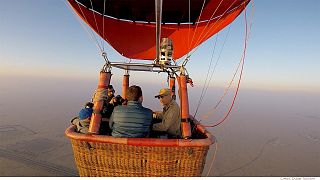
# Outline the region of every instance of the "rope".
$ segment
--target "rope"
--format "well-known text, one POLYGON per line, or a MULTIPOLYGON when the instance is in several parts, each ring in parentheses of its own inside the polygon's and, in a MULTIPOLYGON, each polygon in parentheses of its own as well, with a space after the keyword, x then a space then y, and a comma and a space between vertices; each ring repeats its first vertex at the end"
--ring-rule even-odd
MULTIPOLYGON (((188 56, 186 57, 189 57, 195 53, 199 46, 200 39, 201 41, 208 33, 209 32, 204 33, 206 34, 202 36, 203 32, 204 32, 208 25, 211 21, 212 19, 213 21, 213 17, 222 3, 224 1, 222 0, 214 11, 211 16, 207 22, 206 26, 205 26, 200 35, 198 38, 198 39, 195 44, 199 44, 197 46, 189 56, 190 51, 189 53, 188 51, 188 56)), ((211 28, 215 26, 215 25, 223 16, 226 12, 229 12, 227 11, 231 8, 235 1, 228 7, 228 8, 217 20, 212 26, 209 30, 211 30, 211 28)), ((190 41, 189 47, 192 44, 194 37, 193 37, 191 43, 190 41)))
POLYGON ((233 108, 234 104, 238 94, 239 89, 241 82, 244 66, 245 61, 246 53, 248 38, 248 26, 247 19, 246 10, 244 11, 245 25, 245 38, 243 54, 242 59, 241 57, 241 62, 242 62, 240 74, 237 86, 236 91, 231 104, 228 111, 227 112, 223 118, 217 123, 213 125, 203 125, 206 127, 213 127, 217 126, 222 123, 226 120, 230 113, 233 108))
MULTIPOLYGON (((221 55, 226 43, 229 36, 230 31, 231 27, 230 25, 228 28, 227 34, 225 38, 221 49, 218 57, 212 72, 210 77, 209 81, 208 81, 204 91, 204 95, 203 95, 204 97, 208 89, 214 74, 217 66, 220 60, 221 55)), ((194 115, 194 117, 195 117, 198 111, 196 111, 194 115)), ((199 103, 199 108, 202 103, 202 100, 200 104, 199 103)))
POLYGON ((71 8, 67 3, 67 1, 64 1, 64 2, 66 6, 73 14, 81 26, 88 34, 92 41, 94 41, 93 37, 92 36, 88 30, 86 28, 83 23, 83 21, 82 23, 80 19, 78 15, 77 17, 77 15, 71 8))
MULTIPOLYGON (((233 73, 233 77, 232 79, 229 83, 229 85, 227 89, 226 87, 224 94, 220 99, 216 105, 214 106, 213 110, 210 110, 208 114, 207 112, 207 117, 213 113, 213 112, 218 106, 222 101, 222 100, 227 93, 231 86, 237 73, 238 73, 238 70, 240 66, 242 57, 241 57, 236 70, 234 74, 233 73)), ((224 49, 222 48, 219 55, 218 60, 220 59, 222 53, 222 49, 224 49)), ((230 27, 232 26, 229 26, 227 37, 229 35, 230 27)), ((224 48, 224 46, 226 42, 227 36, 224 42, 223 46, 224 48)), ((208 82, 211 82, 211 78, 213 77, 213 73, 210 78, 210 81, 208 82)), ((208 87, 208 85, 206 89, 205 93, 207 91, 208 87)))
MULTIPOLYGON (((80 20, 78 17, 77 19, 81 25, 81 27, 89 34, 89 38, 90 36, 91 38, 95 43, 102 54, 103 51, 99 43, 94 34, 92 29, 88 30, 80 20)), ((82 15, 87 23, 88 23, 87 19, 84 14, 78 2, 76 2, 80 10, 82 15)), ((77 16, 73 10, 71 8, 71 10, 76 17, 77 17, 77 16)), ((67 4, 66 5, 70 8, 67 4)))
POLYGON ((252 2, 251 5, 251 10, 250 23, 248 36, 248 40, 250 38, 252 25, 253 24, 252 21, 253 23, 254 11, 254 0, 250 1, 252 2))
MULTIPOLYGON (((90 0, 92 11, 92 12, 94 19, 97 30, 99 34, 101 34, 100 29, 99 31, 98 24, 97 23, 95 14, 93 10, 94 10, 92 0, 90 0)), ((103 51, 101 52, 104 52, 104 46, 103 48, 104 43, 103 45, 103 40, 101 40, 101 44, 103 51)), ((102 38, 104 35, 105 34, 102 34, 102 38)))
POLYGON ((208 110, 210 111, 206 114, 205 114, 203 118, 206 119, 214 112, 223 100, 226 95, 230 89, 231 86, 235 78, 236 74, 237 74, 241 64, 241 59, 238 64, 237 68, 234 74, 233 75, 232 79, 229 83, 228 87, 226 88, 225 89, 224 94, 222 95, 217 103, 212 110, 208 110))
MULTIPOLYGON (((198 22, 199 22, 199 21, 201 18, 203 10, 206 0, 204 0, 202 6, 198 20, 198 22)), ((198 26, 199 23, 197 23, 196 22, 196 26, 192 37, 191 42, 193 42, 194 37, 196 33, 198 26)), ((188 49, 190 49, 191 44, 188 40, 188 46, 189 44, 188 49)), ((188 53, 189 55, 189 52, 188 53)))
MULTIPOLYGON (((204 119, 208 119, 214 112, 218 107, 223 100, 226 95, 230 89, 231 85, 232 85, 236 75, 238 73, 241 63, 241 59, 244 57, 241 57, 241 58, 238 65, 236 70, 234 74, 233 75, 232 79, 229 84, 227 88, 226 87, 223 95, 222 95, 216 105, 210 110, 209 111, 209 112, 201 117, 204 119)), ((252 1, 252 8, 251 12, 250 25, 248 33, 248 40, 251 32, 253 15, 254 1, 252 1)), ((202 120, 198 121, 201 122, 201 121, 202 120)))
MULTIPOLYGON (((190 0, 189 1, 189 22, 188 37, 188 49, 190 49, 190 47, 193 41, 196 31, 198 27, 198 23, 197 24, 196 22, 195 32, 194 32, 192 37, 191 42, 189 41, 190 31, 190 16, 191 12, 190 11, 190 0)), ((203 3, 199 16, 198 22, 199 22, 200 19, 202 14, 205 2, 205 0, 203 2, 203 3)), ((179 59, 177 63, 179 64, 180 63, 182 59, 185 59, 191 56, 190 54, 189 56, 190 51, 189 50, 185 58, 182 58, 180 60, 179 59)), ((213 14, 211 15, 210 19, 211 19, 219 7, 223 0, 222 0, 218 6, 215 10, 213 14)), ((206 26, 207 26, 210 21, 208 21, 206 26)))
MULTIPOLYGON (((214 30, 218 27, 215 26, 218 21, 225 15, 236 1, 233 1, 233 2, 221 16, 220 14, 220 16, 217 20, 204 35, 202 35, 204 31, 208 26, 209 22, 211 21, 214 14, 213 13, 210 19, 207 23, 204 29, 198 38, 198 39, 195 44, 196 44, 196 47, 191 54, 191 55, 195 52, 196 52, 199 47, 201 41, 206 37, 209 32, 214 27, 213 31, 214 30)), ((223 1, 219 2, 221 3, 223 1)), ((242 4, 239 6, 240 7, 242 4)), ((219 5, 220 7, 220 3, 219 5)))
MULTIPOLYGON (((204 29, 201 33, 199 37, 202 37, 200 36, 202 35, 204 31, 207 27, 213 17, 219 8, 223 1, 224 0, 222 0, 214 11, 209 19, 209 21, 207 21, 207 23, 204 29)), ((195 32, 194 32, 192 40, 190 44, 192 44, 194 38, 195 32)), ((198 41, 195 43, 197 44, 199 40, 199 39, 198 37, 198 41)), ((229 9, 232 5, 228 8, 229 9)), ((202 14, 202 9, 201 12, 202 14)), ((199 19, 200 21, 200 16, 199 19)), ((219 20, 221 17, 218 19, 219 20)))
MULTIPOLYGON (((103 35, 99 36, 103 39, 101 40, 102 42, 102 47, 103 51, 101 52, 104 52, 104 45, 105 47, 104 42, 105 41, 110 44, 111 44, 107 38, 105 37, 104 36, 105 22, 104 24, 105 20, 105 12, 106 0, 104 0, 104 9, 103 14, 101 14, 103 17, 103 23, 102 21, 103 25, 103 29, 102 32, 103 30, 103 35)), ((95 13, 93 9, 93 8, 88 10, 92 11, 92 13, 95 13)), ((97 23, 96 21, 96 25, 97 27, 97 23)))
MULTIPOLYGON (((103 16, 102 14, 103 18, 102 17, 103 21, 103 30, 102 28, 103 35, 103 39, 107 39, 104 37, 104 33, 105 25, 104 27, 105 23, 104 24, 105 20, 105 16, 104 18, 105 12, 106 0, 104 0, 104 5, 103 12, 103 16)), ((102 45, 103 49, 103 53, 104 51, 104 40, 103 43, 103 47, 102 45)))
MULTIPOLYGON (((188 46, 188 50, 190 49, 191 43, 192 42, 194 38, 196 31, 198 27, 198 24, 197 22, 196 25, 193 35, 191 39, 191 42, 190 41, 190 31, 191 27, 190 29, 191 21, 190 23, 191 19, 190 21, 191 17, 190 19, 191 14, 190 5, 190 0, 189 1, 189 22, 188 37, 188 44, 187 42, 188 46)), ((200 19, 202 15, 203 10, 206 0, 204 0, 202 6, 199 16, 198 21, 199 22, 200 19)), ((186 58, 190 56, 189 55, 190 51, 189 50, 187 54, 186 58)))
MULTIPOLYGON (((207 21, 206 25, 202 31, 199 37, 198 38, 198 39, 195 44, 198 44, 199 40, 199 39, 202 35, 204 31, 205 31, 212 19, 215 14, 219 8, 223 1, 224 0, 222 0, 217 7, 212 14, 209 19, 209 21, 207 21)), ((230 6, 218 19, 214 24, 213 27, 221 18, 228 10, 232 5, 233 5, 234 1, 230 6)), ((192 40, 191 44, 193 42, 192 40)), ((192 52, 191 54, 193 54, 192 52)))
POLYGON ((193 117, 195 118, 199 108, 203 100, 203 98, 205 94, 204 92, 208 82, 208 79, 211 68, 212 63, 214 54, 215 52, 217 42, 218 38, 218 34, 217 33, 216 39, 214 43, 214 47, 212 53, 209 65, 206 76, 205 80, 201 93, 198 103, 196 110, 193 117))
POLYGON ((216 137, 215 140, 215 149, 212 159, 212 161, 211 161, 209 169, 206 175, 207 178, 211 172, 213 166, 216 156, 218 148, 218 143, 216 137))

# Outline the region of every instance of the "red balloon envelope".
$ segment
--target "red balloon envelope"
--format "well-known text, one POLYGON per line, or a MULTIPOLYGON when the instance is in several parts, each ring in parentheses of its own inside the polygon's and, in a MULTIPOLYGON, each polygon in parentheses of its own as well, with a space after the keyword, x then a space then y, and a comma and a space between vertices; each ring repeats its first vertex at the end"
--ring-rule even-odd
MULTIPOLYGON (((76 13, 98 34, 111 45, 114 49, 127 58, 153 60, 156 58, 156 40, 155 9, 155 1, 151 0, 67 0, 76 13)), ((177 59, 183 56, 232 22, 245 8, 251 0, 163 0, 162 13, 161 38, 166 37, 172 39, 174 48, 173 58, 177 59)))

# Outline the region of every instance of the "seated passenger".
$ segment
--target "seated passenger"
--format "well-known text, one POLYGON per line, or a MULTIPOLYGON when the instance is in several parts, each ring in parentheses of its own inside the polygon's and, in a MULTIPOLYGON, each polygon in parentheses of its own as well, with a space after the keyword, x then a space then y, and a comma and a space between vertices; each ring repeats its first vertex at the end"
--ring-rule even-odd
POLYGON ((143 99, 142 92, 140 87, 135 85, 128 88, 126 94, 128 102, 126 106, 117 106, 115 107, 110 119, 110 127, 112 131, 112 136, 117 137, 132 137, 130 138, 139 137, 144 137, 148 136, 150 132, 150 128, 152 121, 152 111, 149 109, 142 106, 143 99))
POLYGON ((114 107, 121 104, 123 101, 123 99, 119 95, 115 97, 114 92, 115 94, 115 91, 112 85, 108 85, 107 88, 98 88, 94 93, 92 98, 92 102, 101 101, 102 99, 103 103, 103 106, 101 112, 102 118, 106 118, 109 119, 112 113, 114 107))
POLYGON ((101 111, 102 119, 99 132, 104 135, 107 134, 109 135, 111 131, 109 125, 109 120, 112 113, 115 107, 122 104, 124 100, 123 99, 120 95, 116 96, 114 95, 115 91, 112 85, 108 85, 107 92, 107 96, 104 100, 103 106, 101 111))
POLYGON ((89 128, 90 121, 93 110, 93 103, 89 102, 88 101, 85 105, 85 108, 81 109, 79 113, 78 117, 73 118, 71 121, 72 124, 77 126, 77 132, 83 133, 87 133, 89 128))
POLYGON ((168 138, 180 138, 181 136, 180 125, 181 127, 180 109, 178 105, 173 98, 172 98, 170 89, 165 88, 160 90, 159 94, 154 97, 158 98, 163 106, 163 112, 155 112, 152 116, 156 119, 161 119, 161 121, 162 122, 153 124, 152 129, 152 136, 156 136, 158 134, 166 133, 168 134, 168 138), (159 131, 161 132, 156 132, 159 131))
POLYGON ((115 99, 116 101, 115 94, 114 96, 115 91, 112 85, 108 85, 107 92, 107 96, 105 100, 104 101, 102 112, 102 114, 101 112, 103 118, 107 118, 109 119, 112 113, 115 106, 119 104, 116 104, 115 99))

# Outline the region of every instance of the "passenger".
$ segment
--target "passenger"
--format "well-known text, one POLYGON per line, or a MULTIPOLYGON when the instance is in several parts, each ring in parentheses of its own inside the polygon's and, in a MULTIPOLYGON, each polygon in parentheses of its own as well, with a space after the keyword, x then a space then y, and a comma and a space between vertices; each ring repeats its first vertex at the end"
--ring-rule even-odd
POLYGON ((147 137, 150 132, 150 127, 152 123, 152 111, 149 109, 142 106, 143 99, 141 87, 135 85, 128 88, 126 93, 128 102, 126 106, 119 106, 115 107, 110 119, 110 127, 112 131, 112 136, 117 137, 128 137, 132 138, 136 137, 147 137))
POLYGON ((112 85, 108 85, 107 92, 107 96, 105 100, 104 98, 104 102, 102 111, 101 116, 102 114, 102 118, 107 118, 109 119, 111 115, 114 108, 114 103, 115 97, 114 95, 115 91, 112 85))
POLYGON ((180 138, 181 136, 180 125, 181 127, 180 109, 178 105, 173 98, 172 98, 170 89, 165 88, 160 90, 159 94, 154 97, 160 99, 160 103, 164 106, 163 108, 163 112, 156 112, 153 114, 153 118, 155 119, 159 119, 163 120, 159 123, 157 123, 153 124, 152 129, 155 132, 151 132, 156 135, 159 134, 163 134, 164 131, 168 134, 168 138, 180 138))
POLYGON ((109 125, 109 120, 112 113, 114 109, 114 107, 122 104, 124 100, 123 99, 120 95, 116 96, 114 95, 115 93, 115 91, 112 85, 108 85, 107 92, 107 96, 104 101, 103 107, 101 113, 102 119, 99 132, 104 135, 105 134, 110 134, 111 131, 109 125))
POLYGON ((85 108, 81 109, 77 117, 73 118, 71 121, 72 124, 77 126, 77 132, 84 133, 88 133, 89 125, 90 125, 90 121, 93 110, 93 103, 89 102, 88 101, 85 105, 85 108))
POLYGON ((114 95, 115 91, 112 85, 107 85, 109 86, 105 89, 103 89, 101 88, 96 90, 92 98, 93 103, 94 102, 98 101, 103 100, 103 106, 101 112, 102 118, 107 118, 109 119, 115 106, 121 104, 121 102, 117 102, 117 100, 122 100, 121 96, 116 96, 114 95))

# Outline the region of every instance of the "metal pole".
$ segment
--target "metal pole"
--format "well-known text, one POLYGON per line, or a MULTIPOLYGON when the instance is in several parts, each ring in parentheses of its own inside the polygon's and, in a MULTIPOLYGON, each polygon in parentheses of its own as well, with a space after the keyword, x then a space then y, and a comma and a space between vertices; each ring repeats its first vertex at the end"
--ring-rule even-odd
POLYGON ((155 64, 159 64, 160 56, 160 45, 161 29, 161 24, 162 8, 162 0, 155 0, 155 7, 156 23, 156 57, 155 64))

